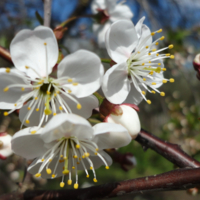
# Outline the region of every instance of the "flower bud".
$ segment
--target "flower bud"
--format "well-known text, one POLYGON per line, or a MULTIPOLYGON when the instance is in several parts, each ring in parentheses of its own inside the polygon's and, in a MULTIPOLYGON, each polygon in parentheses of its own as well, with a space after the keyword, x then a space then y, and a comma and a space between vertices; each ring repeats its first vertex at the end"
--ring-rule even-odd
POLYGON ((193 64, 194 68, 197 72, 197 77, 200 81, 200 54, 199 55, 198 53, 194 59, 193 64))
POLYGON ((1 133, 0 134, 0 159, 4 160, 14 152, 11 149, 11 142, 12 136, 11 136, 5 132, 1 133))
POLYGON ((104 24, 110 17, 106 9, 102 9, 98 8, 95 10, 97 10, 97 14, 95 15, 95 19, 97 23, 104 24))

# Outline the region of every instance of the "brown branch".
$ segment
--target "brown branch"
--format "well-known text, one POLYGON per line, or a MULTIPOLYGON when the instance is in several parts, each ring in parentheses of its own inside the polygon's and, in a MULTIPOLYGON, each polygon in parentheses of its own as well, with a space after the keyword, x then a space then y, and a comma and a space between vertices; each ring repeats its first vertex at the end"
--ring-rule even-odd
POLYGON ((10 51, 8 51, 2 47, 0 45, 0 57, 1 57, 6 60, 10 63, 13 64, 12 59, 11 61, 11 56, 9 52, 10 51))
POLYGON ((154 192, 159 191, 182 190, 198 186, 200 185, 200 168, 193 169, 180 169, 157 175, 129 180, 124 181, 120 182, 110 183, 83 189, 61 190, 50 191, 44 190, 27 191, 22 194, 18 193, 14 193, 1 196, 0 197, 1 200, 17 200, 15 199, 22 200, 55 200, 60 199, 60 200, 64 199, 83 200, 88 200, 106 198, 110 198, 126 194, 134 194, 132 195, 154 192))
POLYGON ((150 148, 158 153, 176 165, 181 168, 189 167, 194 168, 200 167, 200 162, 197 161, 182 151, 179 145, 170 143, 166 141, 164 141, 142 129, 141 131, 135 140, 140 143, 143 147, 145 149, 146 149, 150 148))

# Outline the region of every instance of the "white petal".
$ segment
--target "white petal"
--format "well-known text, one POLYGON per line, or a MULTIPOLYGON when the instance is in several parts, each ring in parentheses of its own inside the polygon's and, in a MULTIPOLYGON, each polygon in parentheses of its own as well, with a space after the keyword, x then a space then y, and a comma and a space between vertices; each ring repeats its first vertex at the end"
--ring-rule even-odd
POLYGON ((117 64, 111 67, 105 74, 103 78, 102 89, 104 93, 104 94, 109 101, 115 104, 119 104, 123 102, 126 98, 127 97, 130 90, 130 83, 127 76, 128 75, 127 71, 127 67, 126 63, 120 63, 122 64, 117 64))
POLYGON ((164 78, 162 71, 161 73, 155 73, 151 76, 154 78, 153 80, 149 78, 146 78, 146 83, 150 84, 151 86, 151 87, 156 88, 160 88, 158 87, 162 86, 163 82, 162 81, 164 78), (156 85, 151 85, 151 83, 154 82, 156 83, 156 85))
POLYGON ((73 135, 80 139, 81 138, 91 138, 93 134, 93 130, 89 122, 85 119, 77 115, 73 114, 66 114, 62 113, 55 116, 49 121, 45 127, 41 136, 41 137, 45 143, 49 143, 55 140, 58 140, 62 138, 62 137, 66 137, 67 138, 73 135))
POLYGON ((95 91, 99 89, 100 85, 101 85, 102 77, 104 70, 99 57, 95 54, 91 52, 84 50, 78 50, 78 51, 65 57, 58 66, 58 78, 65 76, 66 76, 73 79, 73 81, 78 83, 77 87, 72 85, 73 84, 68 85, 72 91, 73 94, 79 98, 88 96, 95 92, 95 91))
POLYGON ((131 19, 133 16, 133 14, 130 9, 127 5, 124 5, 118 4, 113 10, 109 12, 110 18, 110 19, 112 22, 122 19, 131 19))
POLYGON ((131 138, 127 130, 122 126, 118 124, 106 123, 100 123, 93 126, 94 132, 94 136, 93 141, 98 145, 99 149, 116 148, 118 148, 126 145, 130 143, 131 139, 131 138))
POLYGON ((137 113, 134 109, 129 106, 124 105, 120 105, 121 110, 122 108, 123 114, 121 115, 116 115, 110 114, 108 118, 107 117, 107 122, 110 123, 115 123, 120 124, 126 128, 131 136, 132 136, 132 139, 136 138, 136 137, 140 131, 141 127, 139 118, 137 113))
POLYGON ((51 73, 52 69, 56 63, 58 58, 58 47, 57 42, 55 36, 53 32, 50 28, 42 26, 38 26, 38 27, 33 30, 34 31, 26 29, 19 32, 12 41, 11 43, 10 50, 12 60, 16 68, 24 72, 29 76, 33 78, 39 77, 38 76, 34 71, 30 69, 26 69, 25 66, 28 66, 33 68, 43 77, 47 76, 46 75, 51 73), (48 67, 48 72, 46 72, 46 64, 48 67), (44 43, 46 43, 46 48, 44 44, 44 43))
MULTIPOLYGON (((97 98, 93 95, 83 98, 79 98, 73 97, 81 104, 82 108, 81 109, 77 109, 77 104, 73 101, 67 97, 63 95, 61 95, 62 97, 70 108, 72 112, 73 113, 81 116, 87 119, 88 118, 92 115, 92 110, 98 107, 99 103, 97 98)), ((59 107, 58 105, 57 107, 59 107)), ((59 110, 58 108, 57 110, 59 110)))
POLYGON ((117 63, 119 63, 126 62, 129 57, 130 57, 131 53, 135 47, 138 42, 138 39, 137 34, 135 28, 133 24, 130 20, 118 20, 112 24, 106 34, 106 46, 109 56, 117 63))
POLYGON ((32 159, 37 157, 43 154, 47 150, 44 146, 44 142, 43 141, 40 137, 40 135, 43 130, 42 128, 36 133, 35 134, 31 134, 31 131, 35 129, 37 127, 32 127, 30 128, 26 128, 17 132, 13 137, 11 143, 12 145, 12 149, 14 153, 23 157, 27 159, 32 159))
POLYGON ((23 95, 31 91, 29 90, 31 89, 26 89, 23 91, 22 92, 21 87, 12 87, 6 92, 4 92, 4 89, 8 86, 14 84, 20 84, 32 87, 29 82, 29 80, 28 82, 24 76, 24 78, 19 76, 14 73, 15 70, 10 70, 10 73, 6 73, 5 70, 5 68, 1 68, 0 71, 0 109, 9 109, 20 108, 23 104, 23 102, 22 102, 16 106, 14 105, 22 96, 23 95))
MULTIPOLYGON (((131 87, 130 91, 127 97, 124 102, 124 103, 128 103, 132 104, 139 105, 139 104, 143 99, 142 95, 138 91, 132 83, 131 83, 130 87, 131 87)), ((140 86, 140 87, 142 91, 146 91, 146 89, 144 87, 140 86)))
POLYGON ((91 7, 92 13, 96 14, 97 12, 98 7, 100 9, 105 9, 106 5, 105 4, 105 0, 93 0, 91 4, 91 7))

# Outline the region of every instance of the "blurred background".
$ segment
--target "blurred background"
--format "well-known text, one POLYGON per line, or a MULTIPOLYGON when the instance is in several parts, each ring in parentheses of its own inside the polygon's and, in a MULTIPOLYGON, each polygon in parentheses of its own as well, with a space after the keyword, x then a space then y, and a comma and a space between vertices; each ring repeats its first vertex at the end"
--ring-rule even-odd
MULTIPOLYGON (((196 74, 192 64, 195 55, 200 52, 200 0, 126 0, 125 4, 129 6, 134 14, 132 20, 135 24, 142 16, 146 16, 145 24, 149 26, 152 31, 162 28, 165 39, 160 45, 161 48, 174 43, 174 48, 169 52, 175 55, 175 60, 165 59, 165 65, 167 69, 165 73, 165 78, 174 78, 176 82, 164 84, 160 90, 165 92, 166 96, 162 97, 158 94, 147 94, 147 96, 152 102, 151 106, 144 101, 139 105, 140 110, 139 114, 141 121, 142 127, 148 131, 167 141, 181 145, 182 149, 195 158, 200 161, 200 123, 199 119, 200 115, 200 81, 196 78, 196 74)), ((33 29, 40 24, 38 15, 43 16, 43 0, 0 0, 0 46, 9 49, 10 42, 18 31, 25 28, 33 29)), ((111 166, 111 170, 107 170, 103 167, 96 171, 99 185, 108 182, 118 181, 166 172, 177 168, 173 164, 151 150, 144 151, 137 142, 134 141, 126 147, 119 149, 121 153, 129 152, 133 154, 137 163, 134 168, 127 172, 122 169, 119 164, 115 163, 111 166)), ((22 181, 27 163, 24 159, 15 155, 13 155, 5 160, 0 160, 0 194, 5 193, 19 189, 23 191, 27 189, 60 189, 59 184, 61 179, 50 180, 36 179, 28 173, 23 184, 18 184, 22 181)), ((93 20, 89 18, 82 18, 68 23, 68 28, 59 44, 63 54, 66 55, 79 49, 86 49, 94 52, 102 58, 109 58, 105 49, 98 47, 96 36, 92 31, 92 26, 93 20)), ((91 0, 52 0, 52 14, 51 27, 54 28, 71 16, 91 14, 91 0)), ((193 190, 193 195, 186 191, 164 192, 133 196, 129 195, 112 199, 118 200, 123 199, 127 200, 131 199, 140 200, 173 200, 180 198, 183 200, 195 200, 200 198, 197 190, 193 190)), ((0 124, 8 133, 12 135, 19 130, 20 123, 16 114, 13 114, 6 118, 0 113, 0 124)), ((86 178, 84 172, 79 172, 79 186, 86 187, 93 185, 92 180, 86 178)), ((0 67, 12 67, 8 62, 0 58, 0 67)), ((68 189, 73 187, 66 186, 68 189)))

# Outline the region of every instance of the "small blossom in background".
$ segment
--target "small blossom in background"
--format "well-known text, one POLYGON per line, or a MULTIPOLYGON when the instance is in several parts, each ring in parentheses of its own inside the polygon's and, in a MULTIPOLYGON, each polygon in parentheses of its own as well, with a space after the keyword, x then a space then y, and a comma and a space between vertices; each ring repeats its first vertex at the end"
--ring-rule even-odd
POLYGON ((127 5, 123 5, 123 1, 117 3, 118 0, 93 0, 91 7, 93 13, 96 14, 97 20, 99 23, 100 24, 94 23, 93 26, 93 30, 94 32, 97 36, 99 47, 105 48, 105 36, 106 32, 112 23, 120 19, 131 19, 133 16, 133 14, 130 9, 127 5))
POLYGON ((173 45, 169 45, 169 46, 162 49, 157 49, 159 42, 164 39, 164 35, 153 42, 151 37, 163 31, 161 29, 154 32, 150 32, 150 30, 147 26, 143 24, 144 17, 137 23, 135 27, 132 22, 128 20, 120 20, 112 24, 108 30, 106 36, 106 46, 108 54, 111 58, 116 64, 111 67, 105 74, 103 80, 102 89, 106 97, 110 102, 115 104, 128 103, 132 103, 138 105, 144 98, 148 104, 152 104, 150 100, 146 99, 145 95, 147 91, 151 93, 160 93, 161 96, 165 96, 165 92, 161 92, 157 89, 164 83, 170 82, 174 82, 174 79, 167 79, 163 77, 163 72, 167 70, 164 66, 162 59, 165 58, 169 58, 173 59, 175 57, 167 53, 159 53, 165 50, 173 48, 173 45))
POLYGON ((13 154, 13 152, 11 148, 11 142, 12 136, 8 134, 5 132, 1 133, 0 134, 0 159, 4 160, 8 157, 13 154))
POLYGON ((5 116, 20 108, 19 117, 22 123, 21 128, 23 125, 30 126, 37 126, 41 127, 48 119, 60 112, 75 113, 87 118, 91 115, 93 109, 98 107, 98 101, 96 97, 92 95, 100 86, 104 70, 99 57, 93 53, 86 50, 79 50, 76 52, 65 57, 57 66, 57 78, 49 76, 58 59, 58 45, 53 31, 49 28, 43 26, 39 26, 32 31, 30 30, 23 30, 19 32, 11 42, 10 49, 11 57, 16 69, 2 68, 0 70, 0 109, 10 109, 10 112, 4 112, 5 116))
POLYGON ((194 68, 197 72, 197 75, 196 75, 199 80, 200 80, 200 54, 197 54, 194 59, 193 64, 194 68))
POLYGON ((12 143, 12 148, 15 153, 27 159, 31 159, 36 158, 28 168, 29 172, 37 177, 48 178, 54 178, 62 176, 62 180, 59 187, 64 187, 65 183, 65 176, 68 176, 67 184, 72 185, 72 172, 76 174, 75 178, 74 189, 78 189, 78 174, 77 170, 84 170, 89 179, 89 174, 88 169, 92 171, 93 175, 93 181, 97 183, 97 179, 95 169, 103 165, 108 169, 112 162, 112 160, 109 155, 104 152, 103 149, 118 148, 126 145, 130 143, 131 139, 130 135, 124 127, 118 124, 108 123, 99 123, 92 127, 86 119, 74 114, 67 114, 63 113, 55 116, 48 122, 44 128, 41 128, 36 134, 30 134, 30 128, 26 128, 18 132, 13 136, 12 143))
POLYGON ((132 104, 127 104, 115 105, 106 100, 104 100, 100 107, 100 113, 104 115, 105 117, 104 121, 110 123, 114 123, 119 124, 125 127, 128 131, 133 140, 134 139, 135 139, 140 131, 141 129, 140 121, 138 115, 136 111, 139 111, 139 108, 136 106, 132 104))

